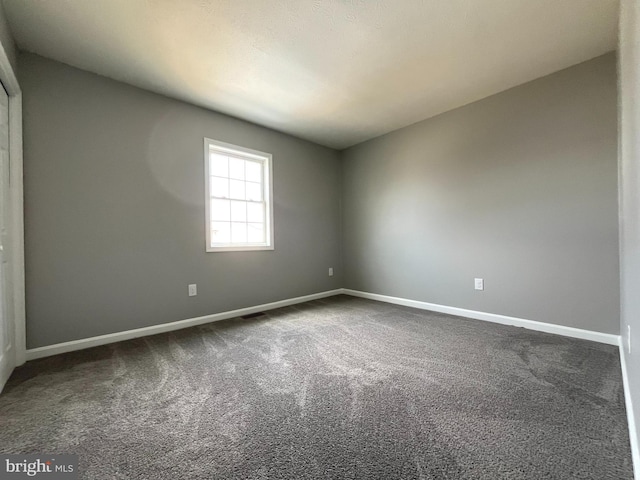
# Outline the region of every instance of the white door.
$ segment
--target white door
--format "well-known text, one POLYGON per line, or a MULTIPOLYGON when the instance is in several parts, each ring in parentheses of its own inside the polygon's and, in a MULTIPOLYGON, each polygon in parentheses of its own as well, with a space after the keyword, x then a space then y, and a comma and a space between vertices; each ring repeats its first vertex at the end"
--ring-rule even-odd
POLYGON ((9 191, 9 122, 8 95, 0 84, 0 392, 15 366, 14 326, 9 305, 7 291, 7 274, 8 236, 7 227, 9 223, 7 219, 9 191))

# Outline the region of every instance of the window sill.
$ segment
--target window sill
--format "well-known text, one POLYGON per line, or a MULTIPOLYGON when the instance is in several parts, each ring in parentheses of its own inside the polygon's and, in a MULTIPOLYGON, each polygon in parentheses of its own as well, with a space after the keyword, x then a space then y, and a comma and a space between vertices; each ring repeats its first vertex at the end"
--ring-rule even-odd
POLYGON ((274 250, 274 246, 258 245, 251 246, 236 246, 214 247, 207 247, 206 250, 207 253, 223 252, 251 251, 265 251, 274 250))

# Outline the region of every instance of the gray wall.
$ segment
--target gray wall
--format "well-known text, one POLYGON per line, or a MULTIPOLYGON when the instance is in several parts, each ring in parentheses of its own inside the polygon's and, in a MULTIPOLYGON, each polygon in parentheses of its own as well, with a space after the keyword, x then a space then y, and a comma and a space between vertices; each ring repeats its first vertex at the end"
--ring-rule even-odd
POLYGON ((343 157, 343 219, 345 283, 347 288, 615 334, 619 333, 619 273, 618 262, 616 57, 611 53, 347 149, 343 157), (474 291, 474 277, 485 278, 485 292, 474 291))
POLYGON ((337 152, 264 128, 156 95, 28 53, 19 55, 20 82, 24 91, 27 332, 29 348, 209 314, 342 287, 611 333, 619 332, 616 93, 615 55, 610 54, 342 151, 342 166, 337 152), (204 253, 204 223, 202 137, 206 136, 274 154, 275 252, 204 253), (485 278, 485 292, 473 291, 473 277, 485 278), (187 297, 187 283, 198 283, 198 297, 187 297), (341 274, 341 240, 344 248, 344 279, 341 274), (337 269, 335 277, 327 277, 328 266, 337 269), (340 192, 344 206, 341 223, 340 192))
MULTIPOLYGON (((621 4, 619 77, 620 83, 620 154, 619 158, 620 174, 620 248, 621 270, 621 323, 620 327, 628 381, 628 393, 632 400, 632 411, 629 416, 635 419, 637 429, 640 421, 640 192, 640 14, 640 3, 635 0, 623 0, 621 4), (631 339, 627 332, 631 326, 631 339), (631 341, 631 354, 627 349, 631 341)), ((640 431, 630 433, 635 436, 635 459, 636 476, 640 479, 640 459, 638 448, 640 441, 640 431)))
POLYGON ((8 24, 6 18, 6 16, 2 2, 0 2, 0 42, 15 73, 17 63, 15 43, 8 24))
POLYGON ((29 348, 184 319, 338 288, 342 286, 340 258, 340 161, 335 151, 261 127, 157 95, 30 54, 19 55, 19 74, 24 96, 24 139, 27 335, 29 348), (203 142, 205 136, 273 154, 275 251, 205 253, 203 142), (187 297, 188 283, 198 284, 198 297, 187 297), (328 267, 334 267, 337 275, 328 278, 328 267))

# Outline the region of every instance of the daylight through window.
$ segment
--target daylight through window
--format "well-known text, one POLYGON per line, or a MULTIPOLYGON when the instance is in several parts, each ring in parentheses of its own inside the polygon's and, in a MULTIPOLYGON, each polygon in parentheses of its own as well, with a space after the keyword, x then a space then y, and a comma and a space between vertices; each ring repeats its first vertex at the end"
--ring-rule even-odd
POLYGON ((273 249, 272 229, 271 180, 271 155, 205 138, 205 154, 207 218, 207 251, 268 250, 273 249))

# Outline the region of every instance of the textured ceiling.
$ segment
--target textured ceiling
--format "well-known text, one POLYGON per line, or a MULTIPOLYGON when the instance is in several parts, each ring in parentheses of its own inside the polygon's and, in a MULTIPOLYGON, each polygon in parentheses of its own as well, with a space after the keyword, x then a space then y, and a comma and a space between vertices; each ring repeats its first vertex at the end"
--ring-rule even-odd
POLYGON ((618 0, 198 0, 4 0, 5 8, 18 47, 26 50, 159 93, 241 118, 329 146, 343 148, 616 49, 618 0))

